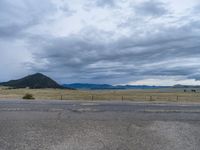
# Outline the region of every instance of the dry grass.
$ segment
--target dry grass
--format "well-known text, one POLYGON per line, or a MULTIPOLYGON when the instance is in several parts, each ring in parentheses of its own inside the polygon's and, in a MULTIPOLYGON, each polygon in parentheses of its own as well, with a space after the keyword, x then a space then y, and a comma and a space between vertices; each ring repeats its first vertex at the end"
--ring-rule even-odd
POLYGON ((200 102, 200 94, 199 92, 195 93, 188 92, 184 93, 183 90, 168 89, 148 90, 94 90, 96 91, 91 90, 85 91, 75 90, 71 90, 49 89, 9 89, 5 87, 0 87, 0 99, 22 99, 23 96, 27 93, 29 93, 33 95, 36 99, 53 100, 61 100, 59 99, 68 100, 92 100, 92 96, 94 101, 95 100, 120 100, 143 101, 167 101, 196 102, 200 102))

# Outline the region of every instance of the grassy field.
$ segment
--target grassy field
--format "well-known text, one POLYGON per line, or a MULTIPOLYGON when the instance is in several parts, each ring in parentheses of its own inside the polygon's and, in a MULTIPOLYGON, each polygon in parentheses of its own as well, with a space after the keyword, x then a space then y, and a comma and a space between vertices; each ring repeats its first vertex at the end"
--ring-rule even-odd
POLYGON ((183 102, 200 102, 200 92, 195 93, 189 92, 183 92, 183 89, 176 90, 174 89, 167 89, 145 90, 91 90, 85 91, 75 90, 71 90, 49 89, 9 89, 5 87, 0 87, 0 99, 22 99, 23 96, 27 93, 29 93, 33 95, 36 99, 49 100, 61 100, 59 99, 68 100, 114 100, 119 101, 123 100, 140 101, 170 101, 174 102, 178 101, 183 102))

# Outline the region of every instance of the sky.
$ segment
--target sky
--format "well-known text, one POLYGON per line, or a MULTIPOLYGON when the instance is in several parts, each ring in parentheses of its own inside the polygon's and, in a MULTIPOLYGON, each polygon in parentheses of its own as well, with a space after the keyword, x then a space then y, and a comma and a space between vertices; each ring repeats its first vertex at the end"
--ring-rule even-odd
POLYGON ((38 72, 43 73, 51 77, 60 83, 96 83, 100 84, 104 83, 116 85, 118 84, 159 85, 173 85, 177 84, 196 85, 200 85, 200 0, 0 0, 0 82, 18 78, 38 72))

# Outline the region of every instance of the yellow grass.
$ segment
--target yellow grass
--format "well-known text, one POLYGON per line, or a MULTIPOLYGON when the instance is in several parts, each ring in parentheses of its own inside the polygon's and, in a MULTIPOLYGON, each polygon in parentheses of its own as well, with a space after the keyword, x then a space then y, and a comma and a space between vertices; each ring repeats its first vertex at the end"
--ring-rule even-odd
POLYGON ((114 100, 118 101, 124 99, 122 100, 141 101, 169 101, 190 102, 200 102, 200 93, 194 93, 188 92, 184 93, 183 90, 166 89, 150 90, 94 90, 81 91, 79 90, 71 90, 49 89, 9 89, 5 87, 0 87, 0 99, 22 99, 23 96, 27 93, 33 94, 33 95, 36 99, 49 100, 61 100, 59 99, 68 100, 92 100, 92 96, 94 101, 95 100, 114 100))

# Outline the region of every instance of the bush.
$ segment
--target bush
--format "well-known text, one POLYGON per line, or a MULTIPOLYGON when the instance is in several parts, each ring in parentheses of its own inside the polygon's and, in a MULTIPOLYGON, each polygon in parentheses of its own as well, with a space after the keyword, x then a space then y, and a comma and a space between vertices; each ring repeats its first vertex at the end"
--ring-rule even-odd
POLYGON ((27 95, 26 93, 23 97, 23 99, 35 99, 32 94, 27 93, 27 95))

